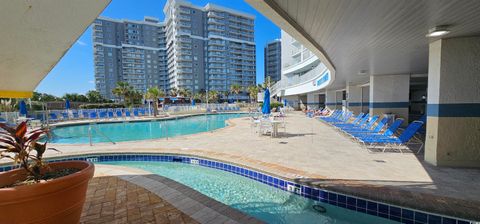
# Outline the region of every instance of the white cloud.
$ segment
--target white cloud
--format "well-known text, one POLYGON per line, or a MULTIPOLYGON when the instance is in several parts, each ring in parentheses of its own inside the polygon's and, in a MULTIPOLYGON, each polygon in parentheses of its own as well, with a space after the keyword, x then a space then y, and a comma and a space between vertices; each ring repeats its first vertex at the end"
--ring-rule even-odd
POLYGON ((76 43, 82 46, 86 46, 87 44, 84 42, 80 40, 76 40, 78 41, 76 43))

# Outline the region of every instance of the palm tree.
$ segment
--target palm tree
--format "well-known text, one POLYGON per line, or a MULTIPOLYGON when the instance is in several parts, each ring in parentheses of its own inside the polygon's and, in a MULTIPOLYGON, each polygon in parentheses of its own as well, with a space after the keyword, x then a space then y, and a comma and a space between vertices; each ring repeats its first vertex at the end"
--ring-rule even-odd
POLYGON ((191 94, 190 90, 189 90, 185 88, 181 88, 178 90, 178 94, 182 97, 190 97, 191 95, 191 94))
POLYGON ((175 97, 179 95, 179 90, 175 87, 173 87, 170 91, 170 96, 175 97))
POLYGON ((145 95, 145 98, 153 101, 154 112, 154 116, 156 117, 158 113, 158 98, 166 96, 165 95, 165 94, 161 89, 160 91, 157 87, 153 87, 148 89, 145 95))
POLYGON ((262 88, 267 89, 268 87, 268 89, 270 88, 272 83, 271 78, 270 76, 267 76, 264 81, 263 86, 262 84, 262 88))
POLYGON ((242 86, 238 84, 232 84, 230 88, 230 92, 231 92, 235 95, 237 99, 237 104, 238 102, 238 95, 242 90, 242 86))
POLYGON ((247 90, 249 94, 250 101, 252 101, 257 102, 257 98, 259 90, 259 88, 260 87, 253 85, 247 87, 247 90))
POLYGON ((205 102, 206 100, 205 93, 203 92, 197 92, 199 93, 195 93, 192 98, 194 99, 192 100, 200 100, 201 102, 205 102))
POLYGON ((208 100, 212 103, 216 103, 218 100, 218 95, 219 95, 218 91, 214 90, 212 90, 208 92, 208 100))
POLYGON ((117 96, 121 98, 119 99, 123 99, 124 105, 125 107, 127 104, 127 99, 129 95, 131 95, 132 90, 133 92, 133 87, 128 84, 130 83, 124 82, 118 82, 116 87, 112 90, 112 93, 117 96))

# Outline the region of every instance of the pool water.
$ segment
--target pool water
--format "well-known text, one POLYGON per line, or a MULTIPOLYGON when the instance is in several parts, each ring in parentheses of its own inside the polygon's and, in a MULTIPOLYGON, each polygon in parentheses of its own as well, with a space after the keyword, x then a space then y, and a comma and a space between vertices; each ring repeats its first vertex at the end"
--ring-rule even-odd
POLYGON ((142 169, 174 180, 192 188, 214 199, 239 210, 268 223, 282 223, 297 224, 322 223, 348 224, 352 223, 367 224, 383 223, 381 224, 396 223, 394 221, 349 210, 305 198, 270 186, 242 176, 216 169, 201 166, 182 163, 170 162, 150 162, 120 161, 118 162, 101 162, 101 164, 120 165, 142 169), (318 213, 311 208, 314 204, 319 204, 326 209, 327 213, 318 213))
POLYGON ((211 115, 201 115, 169 120, 154 121, 132 122, 107 123, 95 124, 76 125, 53 128, 52 134, 52 138, 48 140, 51 143, 71 144, 86 143, 90 143, 89 134, 89 129, 91 134, 93 143, 110 142, 110 139, 115 142, 138 140, 154 139, 184 135, 210 131, 221 128, 226 127, 226 120, 246 116, 246 114, 215 114, 211 115))

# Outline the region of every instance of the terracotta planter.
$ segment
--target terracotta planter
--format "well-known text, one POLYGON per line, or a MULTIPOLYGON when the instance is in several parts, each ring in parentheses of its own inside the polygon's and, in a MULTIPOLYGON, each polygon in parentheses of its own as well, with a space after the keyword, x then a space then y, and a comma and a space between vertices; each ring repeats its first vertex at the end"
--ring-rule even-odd
MULTIPOLYGON (((18 223, 70 223, 79 223, 89 181, 93 177, 94 171, 94 166, 92 163, 83 161, 68 161, 62 162, 48 163, 52 169, 67 168, 77 168, 82 170, 73 174, 52 180, 35 184, 8 188, 0 188, 0 223, 7 223, 11 224, 18 223)), ((4 173, 0 173, 0 186, 9 185, 25 175, 24 169, 16 169, 4 173)))

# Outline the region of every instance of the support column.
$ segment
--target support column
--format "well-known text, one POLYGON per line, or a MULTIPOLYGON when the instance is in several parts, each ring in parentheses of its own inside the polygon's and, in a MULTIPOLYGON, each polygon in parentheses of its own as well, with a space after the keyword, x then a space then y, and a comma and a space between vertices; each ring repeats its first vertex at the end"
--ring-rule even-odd
POLYGON ((319 107, 319 96, 318 94, 308 93, 307 96, 307 105, 310 106, 311 109, 318 109, 319 107))
POLYGON ((343 96, 343 91, 336 91, 336 109, 341 110, 343 110, 343 104, 342 106, 343 96))
POLYGON ((325 97, 326 101, 325 102, 325 106, 330 110, 335 110, 337 105, 336 96, 336 91, 334 90, 326 90, 325 97))
POLYGON ((352 111, 353 113, 358 114, 362 112, 362 91, 361 87, 347 84, 346 93, 347 91, 347 106, 348 110, 352 111))
POLYGON ((429 53, 427 128, 425 152, 425 160, 432 164, 440 166, 465 167, 480 167, 480 37, 464 37, 438 40, 430 44, 429 53))
POLYGON ((398 117, 405 119, 405 125, 408 121, 409 101, 410 75, 376 75, 374 76, 370 76, 370 114, 375 115, 380 115, 388 113, 394 114, 398 117))

